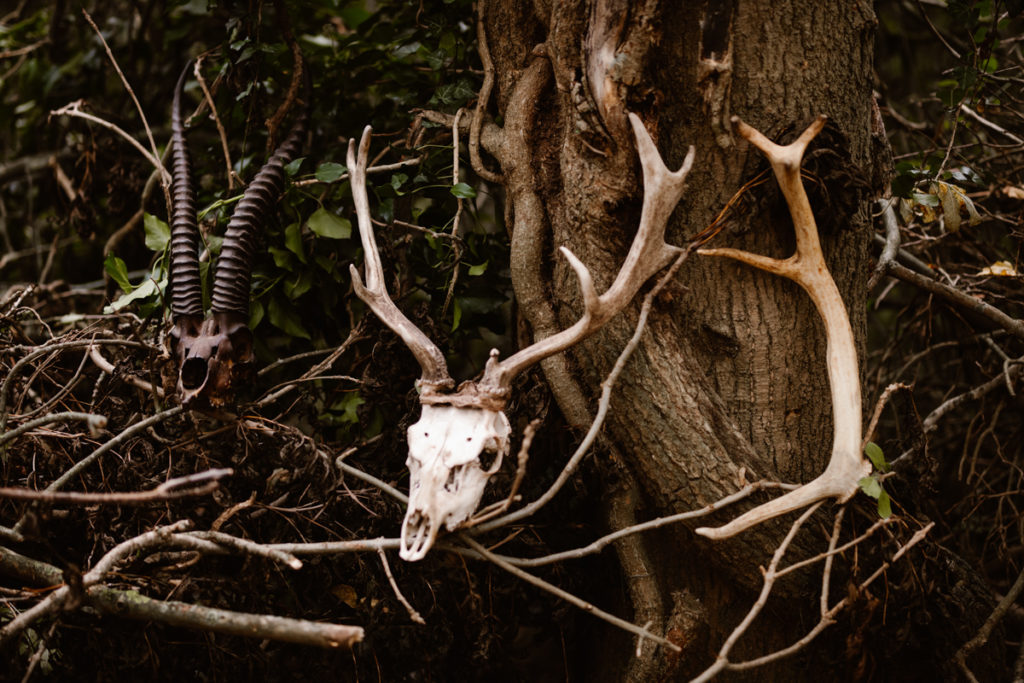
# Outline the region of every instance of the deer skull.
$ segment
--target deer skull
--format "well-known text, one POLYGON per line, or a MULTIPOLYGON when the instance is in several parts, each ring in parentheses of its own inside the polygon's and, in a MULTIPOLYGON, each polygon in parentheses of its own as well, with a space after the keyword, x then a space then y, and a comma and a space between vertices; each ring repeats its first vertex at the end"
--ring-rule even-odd
POLYGON ((510 425, 503 412, 481 408, 460 406, 423 404, 420 420, 408 429, 409 456, 406 463, 410 471, 410 495, 407 512, 402 525, 400 555, 407 561, 415 561, 423 558, 434 542, 443 524, 449 531, 458 528, 476 509, 482 497, 489 478, 500 469, 503 459, 510 449, 510 425))
POLYGON ((372 225, 366 181, 371 135, 370 127, 365 128, 361 140, 350 139, 347 160, 364 259, 364 276, 353 264, 350 269, 354 291, 380 319, 405 342, 421 366, 422 374, 417 383, 422 409, 421 420, 408 430, 410 482, 409 508, 402 525, 400 554, 407 562, 423 558, 444 526, 453 531, 470 519, 480 501, 486 484, 510 449, 510 426, 502 411, 510 395, 513 379, 527 368, 582 341, 602 327, 632 300, 644 283, 683 251, 664 242, 667 222, 682 195, 694 155, 692 146, 679 171, 668 170, 642 121, 634 114, 630 114, 644 179, 644 198, 638 229, 621 271, 604 294, 597 294, 590 272, 566 247, 561 250, 578 276, 586 312, 575 324, 499 361, 497 351, 493 351, 480 380, 465 381, 452 393, 455 383, 448 371, 444 354, 397 306, 388 291, 372 225), (481 457, 494 453, 495 460, 489 463, 481 457))

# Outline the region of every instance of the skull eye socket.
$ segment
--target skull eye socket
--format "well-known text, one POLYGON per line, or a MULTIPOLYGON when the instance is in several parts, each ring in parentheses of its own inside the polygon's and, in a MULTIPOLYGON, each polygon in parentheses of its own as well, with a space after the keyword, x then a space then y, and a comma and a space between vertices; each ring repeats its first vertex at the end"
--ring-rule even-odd
POLYGON ((188 390, 195 390, 202 386, 206 379, 208 370, 207 363, 204 359, 196 357, 185 359, 181 367, 180 375, 182 386, 188 390))
POLYGON ((483 450, 478 457, 481 468, 486 472, 490 472, 491 469, 498 455, 496 451, 490 450, 483 450))

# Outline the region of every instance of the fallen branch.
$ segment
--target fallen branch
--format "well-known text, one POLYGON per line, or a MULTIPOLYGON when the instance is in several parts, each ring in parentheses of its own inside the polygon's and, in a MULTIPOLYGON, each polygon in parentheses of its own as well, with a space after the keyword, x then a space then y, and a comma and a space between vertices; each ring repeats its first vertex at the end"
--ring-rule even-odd
POLYGON ((53 504, 114 505, 139 505, 151 502, 159 502, 209 494, 219 487, 219 479, 233 474, 233 469, 212 469, 207 471, 171 479, 148 491, 136 492, 91 493, 87 492, 66 492, 43 490, 36 490, 18 487, 0 487, 0 498, 39 501, 53 504))

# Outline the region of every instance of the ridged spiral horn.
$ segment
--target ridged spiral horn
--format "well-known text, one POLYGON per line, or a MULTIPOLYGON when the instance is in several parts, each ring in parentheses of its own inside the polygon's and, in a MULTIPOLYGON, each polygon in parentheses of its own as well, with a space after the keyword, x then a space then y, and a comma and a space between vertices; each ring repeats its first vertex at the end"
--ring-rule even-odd
POLYGON ((192 66, 191 59, 180 75, 174 92, 171 121, 172 167, 171 198, 172 204, 169 282, 172 312, 175 319, 185 316, 203 316, 200 273, 198 256, 199 244, 195 192, 193 188, 191 162, 185 139, 181 107, 182 91, 192 66))
POLYGON ((286 178, 284 167, 300 151, 305 134, 306 114, 304 110, 292 127, 288 136, 256 175, 245 191, 234 212, 226 230, 214 280, 211 311, 215 313, 234 313, 247 320, 249 309, 251 275, 258 233, 268 212, 283 192, 286 178))

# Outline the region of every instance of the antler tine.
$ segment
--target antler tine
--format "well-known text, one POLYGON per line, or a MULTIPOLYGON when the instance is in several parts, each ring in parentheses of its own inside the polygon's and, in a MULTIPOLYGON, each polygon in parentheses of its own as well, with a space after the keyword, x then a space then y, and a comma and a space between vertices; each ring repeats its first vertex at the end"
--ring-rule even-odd
POLYGON ((184 135, 181 105, 182 91, 192 64, 191 59, 181 74, 175 88, 172 109, 171 125, 172 135, 172 168, 171 211, 170 270, 169 274, 172 312, 175 319, 185 316, 194 316, 201 318, 203 314, 201 290, 201 282, 198 256, 199 234, 196 216, 196 199, 192 183, 190 157, 184 135))
POLYGON ((636 114, 630 113, 629 118, 633 128, 643 173, 644 196, 639 227, 627 257, 615 280, 605 293, 598 296, 592 282, 592 278, 586 266, 565 247, 559 249, 577 274, 584 301, 584 314, 573 326, 521 350, 504 361, 489 363, 481 384, 483 388, 498 395, 506 394, 513 378, 528 367, 581 341, 598 330, 627 305, 646 281, 670 262, 681 250, 664 242, 667 222, 684 191, 685 181, 693 162, 696 150, 691 146, 681 167, 675 172, 669 171, 643 123, 636 114))
POLYGON ((356 212, 358 228, 364 252, 365 284, 354 264, 349 267, 356 295, 365 302, 379 319, 400 337, 410 349, 421 367, 422 373, 418 383, 424 395, 453 387, 454 383, 448 372, 445 359, 438 347, 398 309, 388 293, 370 216, 366 182, 366 173, 372 129, 367 125, 363 132, 356 155, 355 139, 350 140, 347 156, 347 162, 356 212))
POLYGON ((837 287, 827 268, 818 237, 817 227, 800 175, 800 166, 808 144, 824 127, 826 117, 820 116, 795 142, 785 146, 779 146, 734 116, 733 121, 739 133, 756 147, 768 158, 790 210, 797 239, 796 253, 783 261, 729 248, 699 250, 700 254, 728 257, 794 280, 809 294, 824 323, 827 343, 827 366, 834 416, 833 449, 825 472, 811 482, 783 496, 753 509, 720 528, 698 528, 696 532, 712 539, 727 538, 771 518, 790 512, 825 498, 847 499, 857 491, 859 479, 870 473, 871 466, 860 454, 862 406, 856 346, 847 312, 837 287))
POLYGON ((285 176, 284 166, 301 150, 307 115, 304 110, 294 124, 287 138, 258 172, 244 192, 227 227, 214 281, 211 310, 215 313, 228 313, 237 315, 244 320, 248 320, 251 276, 257 235, 266 214, 276 199, 284 192, 285 176))

